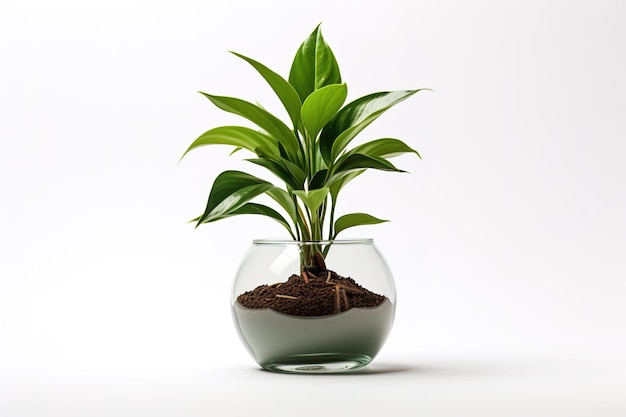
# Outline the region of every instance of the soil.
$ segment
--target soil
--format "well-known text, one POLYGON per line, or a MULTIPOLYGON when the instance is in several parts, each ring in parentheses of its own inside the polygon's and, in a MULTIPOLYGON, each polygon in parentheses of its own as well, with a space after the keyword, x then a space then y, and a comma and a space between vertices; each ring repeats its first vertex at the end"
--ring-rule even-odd
POLYGON ((375 307, 383 303, 386 297, 372 292, 362 287, 349 277, 342 277, 330 270, 324 270, 317 275, 311 272, 305 272, 301 275, 292 275, 287 281, 270 285, 263 285, 239 295, 237 300, 243 307, 255 309, 269 308, 281 313, 297 316, 321 316, 330 315, 342 312, 354 307, 365 308, 375 307))

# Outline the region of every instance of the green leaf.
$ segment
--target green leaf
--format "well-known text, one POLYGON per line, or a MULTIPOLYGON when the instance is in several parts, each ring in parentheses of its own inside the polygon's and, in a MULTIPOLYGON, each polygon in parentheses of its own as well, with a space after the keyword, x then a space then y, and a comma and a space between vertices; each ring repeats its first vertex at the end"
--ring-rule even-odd
POLYGON ((325 186, 325 182, 327 175, 328 170, 327 169, 323 169, 317 172, 316 172, 309 182, 309 189, 317 189, 321 188, 325 186))
POLYGON ((302 43, 295 56, 291 68, 289 76, 289 82, 297 92, 302 102, 315 90, 330 84, 341 84, 341 77, 339 68, 334 55, 332 51, 323 38, 320 26, 318 25, 308 38, 302 43))
POLYGON ((320 148, 325 161, 330 164, 349 143, 353 138, 387 110, 396 104, 406 99, 421 90, 402 90, 404 91, 381 92, 368 95, 360 98, 344 106, 323 129, 320 135, 320 148))
POLYGON ((330 192, 332 201, 336 204, 338 195, 341 190, 348 182, 360 175, 366 171, 366 169, 358 170, 347 172, 342 176, 334 181, 329 185, 330 192))
POLYGON ((246 127, 238 126, 222 126, 210 130, 204 133, 193 142, 185 152, 181 158, 185 156, 190 151, 198 147, 208 145, 230 145, 236 147, 245 149, 257 154, 260 152, 267 155, 273 155, 278 156, 279 152, 277 142, 272 138, 262 133, 246 127))
POLYGON ((342 173, 342 172, 368 168, 386 171, 401 172, 406 172, 399 169, 390 162, 383 158, 359 154, 351 154, 339 159, 337 165, 334 166, 331 175, 342 173))
POLYGON ((316 138, 319 132, 337 112, 344 103, 347 96, 347 88, 346 84, 333 84, 321 88, 310 94, 303 104, 301 112, 301 116, 304 126, 311 138, 316 138))
POLYGON ((238 152, 242 149, 241 147, 237 147, 228 155, 231 156, 238 152))
POLYGON ((304 190, 296 190, 292 192, 299 197, 305 205, 311 212, 315 212, 321 205, 325 200, 329 192, 329 188, 326 187, 318 189, 306 191, 304 190))
POLYGON ((421 158, 418 152, 400 140, 389 138, 384 138, 371 141, 358 146, 347 152, 346 155, 349 155, 357 153, 380 158, 392 158, 407 153, 414 153, 421 158))
POLYGON ((297 126, 300 116, 301 108, 302 104, 297 92, 294 89, 291 84, 279 75, 262 64, 252 59, 240 54, 234 52, 230 52, 238 57, 246 61, 255 68, 271 87, 283 104, 289 115, 294 127, 297 126))
POLYGON ((219 108, 223 110, 243 117, 249 120, 274 137, 283 145, 287 152, 294 160, 298 160, 299 150, 298 140, 291 129, 285 125, 282 121, 264 109, 256 105, 240 99, 229 97, 210 95, 203 92, 199 92, 203 95, 219 108))
POLYGON ((372 169, 395 172, 407 172, 397 168, 390 162, 382 158, 375 157, 359 154, 350 155, 342 157, 337 164, 333 168, 326 183, 328 186, 332 186, 337 181, 345 177, 352 172, 364 169, 372 169))
POLYGON ((272 158, 261 156, 263 157, 247 159, 247 161, 254 163, 254 164, 262 166, 267 169, 288 185, 294 189, 304 189, 305 173, 296 165, 291 163, 283 158, 272 158))
POLYGON ((214 221, 229 215, 234 212, 255 197, 274 187, 271 183, 246 173, 238 171, 223 171, 215 180, 211 190, 206 208, 202 216, 199 217, 197 225, 214 221))
POLYGON ((253 203, 248 203, 235 210, 230 212, 228 215, 223 217, 224 218, 233 216, 237 215, 248 214, 252 214, 263 215, 270 218, 274 219, 286 228, 293 239, 297 239, 296 238, 291 227, 284 217, 275 210, 267 206, 261 204, 253 203))
POLYGON ((382 220, 368 214, 364 213, 350 213, 342 216, 335 221, 335 235, 333 239, 342 231, 348 228, 356 226, 377 224, 389 221, 387 220, 382 220))
POLYGON ((294 200, 290 194, 284 190, 277 187, 273 187, 265 192, 284 209, 295 224, 297 224, 297 209, 294 200))

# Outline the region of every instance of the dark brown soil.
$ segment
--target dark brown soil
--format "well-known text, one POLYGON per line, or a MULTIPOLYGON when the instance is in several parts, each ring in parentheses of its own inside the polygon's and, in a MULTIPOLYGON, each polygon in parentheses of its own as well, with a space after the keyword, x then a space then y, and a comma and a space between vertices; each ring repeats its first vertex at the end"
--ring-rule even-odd
POLYGON ((366 308, 380 305, 386 297, 374 293, 358 285, 353 279, 340 276, 332 271, 328 270, 321 272, 319 276, 305 271, 302 276, 293 275, 285 282, 268 285, 262 285, 238 296, 237 300, 243 307, 255 309, 269 308, 284 314, 299 316, 319 316, 330 315, 345 311, 354 307, 366 308))

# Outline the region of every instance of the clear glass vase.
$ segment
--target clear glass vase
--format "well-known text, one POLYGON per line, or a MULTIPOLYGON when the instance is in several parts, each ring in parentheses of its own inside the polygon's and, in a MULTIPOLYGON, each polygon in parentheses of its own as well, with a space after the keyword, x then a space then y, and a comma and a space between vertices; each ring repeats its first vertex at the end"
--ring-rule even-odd
POLYGON ((371 362, 383 346, 392 326, 395 312, 396 292, 392 275, 383 257, 371 239, 305 242, 282 240, 255 240, 244 258, 234 281, 231 300, 234 323, 244 345, 258 364, 266 370, 282 372, 319 373, 348 371, 362 368, 371 362), (244 306, 241 296, 255 290, 269 301, 274 300, 289 308, 303 302, 299 292, 287 291, 288 281, 306 290, 316 284, 323 293, 319 303, 329 308, 329 314, 313 315, 286 313, 267 308, 244 306), (323 254, 322 267, 313 271, 307 262, 315 251, 323 254), (376 306, 361 306, 365 293, 378 297, 376 306))

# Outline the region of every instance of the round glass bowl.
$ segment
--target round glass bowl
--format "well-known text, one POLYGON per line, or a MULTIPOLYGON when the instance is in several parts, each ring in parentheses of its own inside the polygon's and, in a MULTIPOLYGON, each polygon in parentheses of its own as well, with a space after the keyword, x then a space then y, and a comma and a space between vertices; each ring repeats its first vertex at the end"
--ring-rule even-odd
POLYGON ((396 293, 393 277, 383 257, 371 239, 309 242, 278 240, 255 240, 242 262, 233 284, 231 302, 234 322, 242 342, 256 362, 264 369, 278 372, 323 373, 347 371, 362 368, 371 362, 381 349, 392 327, 395 311, 396 293), (349 277, 365 289, 384 297, 384 301, 375 307, 338 309, 337 313, 319 316, 299 316, 286 314, 267 308, 247 308, 237 301, 239 295, 263 285, 277 285, 288 280, 293 275, 301 275, 303 254, 309 253, 313 249, 325 253, 326 268, 342 277, 349 277))

